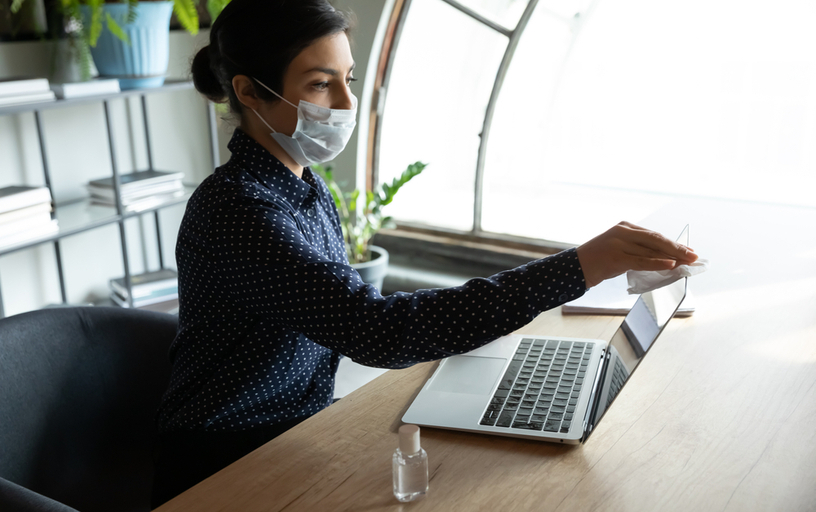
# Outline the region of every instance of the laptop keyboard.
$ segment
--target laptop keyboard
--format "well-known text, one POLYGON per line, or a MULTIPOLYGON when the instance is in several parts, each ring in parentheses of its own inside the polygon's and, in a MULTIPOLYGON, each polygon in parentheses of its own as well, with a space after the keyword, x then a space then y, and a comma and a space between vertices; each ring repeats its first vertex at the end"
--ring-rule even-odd
POLYGON ((615 358, 615 362, 610 385, 609 392, 607 396, 607 401, 605 410, 611 403, 622 387, 628 376, 628 373, 623 363, 619 358, 615 358))
POLYGON ((585 378, 593 343, 534 339, 523 339, 520 344, 485 412, 480 424, 489 426, 564 433, 568 432, 572 423, 581 388, 585 378))

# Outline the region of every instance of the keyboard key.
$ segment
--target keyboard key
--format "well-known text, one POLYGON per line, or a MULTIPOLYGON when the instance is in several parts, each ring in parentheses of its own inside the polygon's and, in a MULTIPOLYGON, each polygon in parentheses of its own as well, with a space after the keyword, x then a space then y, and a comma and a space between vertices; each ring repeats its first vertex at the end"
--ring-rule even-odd
POLYGON ((510 427, 513 419, 513 411, 503 411, 499 417, 495 425, 495 426, 500 427, 510 427))
POLYGON ((544 425, 543 431, 556 432, 560 425, 560 421, 548 420, 547 420, 544 425))
POLYGON ((532 423, 527 422, 526 420, 524 421, 518 421, 518 420, 513 423, 512 428, 522 429, 529 430, 536 430, 536 425, 532 423))
POLYGON ((488 411, 483 417, 479 424, 484 425, 493 426, 498 418, 498 412, 488 411))

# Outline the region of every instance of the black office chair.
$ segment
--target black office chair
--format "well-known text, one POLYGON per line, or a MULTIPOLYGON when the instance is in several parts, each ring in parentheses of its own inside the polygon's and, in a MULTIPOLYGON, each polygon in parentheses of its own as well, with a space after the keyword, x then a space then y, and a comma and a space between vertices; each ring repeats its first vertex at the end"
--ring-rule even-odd
POLYGON ((108 307, 72 307, 37 310, 0 320, 0 511, 34 510, 67 511, 72 507, 82 512, 149 511, 152 478, 152 460, 155 438, 154 415, 169 378, 168 349, 176 333, 178 318, 167 314, 108 307))

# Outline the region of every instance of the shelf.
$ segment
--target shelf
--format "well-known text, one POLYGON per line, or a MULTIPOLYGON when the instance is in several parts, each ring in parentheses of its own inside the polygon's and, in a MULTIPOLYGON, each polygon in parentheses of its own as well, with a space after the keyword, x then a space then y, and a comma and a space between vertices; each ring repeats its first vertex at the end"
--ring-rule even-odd
POLYGON ((115 93, 100 94, 76 98, 62 99, 17 105, 12 105, 0 107, 0 116, 5 115, 67 107, 129 97, 147 95, 155 93, 160 93, 191 89, 194 87, 192 81, 186 80, 167 80, 162 86, 158 87, 126 90, 115 93))
POLYGON ((174 205, 185 203, 193 193, 195 187, 185 186, 183 195, 162 202, 136 212, 132 211, 127 211, 121 216, 116 213, 115 207, 95 204, 88 198, 60 204, 55 207, 55 217, 58 221, 58 231, 49 235, 41 237, 7 247, 0 247, 0 255, 11 253, 41 244, 54 241, 103 226, 116 223, 123 219, 135 217, 174 205))
MULTIPOLYGON (((57 229, 52 233, 12 245, 0 247, 0 256, 43 244, 53 243, 62 302, 67 304, 68 296, 59 240, 74 235, 109 225, 118 225, 125 279, 130 290, 130 266, 125 225, 127 219, 155 211, 156 237, 155 243, 159 266, 164 267, 161 231, 158 210, 164 208, 185 203, 196 188, 185 185, 183 195, 144 206, 138 211, 126 211, 119 215, 114 206, 95 204, 88 198, 57 204, 53 216, 57 221, 57 229)), ((111 167, 115 177, 117 173, 115 153, 112 142, 113 136, 108 101, 132 97, 141 99, 148 167, 153 168, 147 103, 145 98, 149 95, 193 89, 193 83, 189 80, 167 80, 161 87, 126 90, 115 93, 91 95, 85 97, 0 107, 0 116, 30 112, 34 114, 37 137, 39 141, 45 183, 50 187, 50 176, 47 159, 47 151, 43 134, 44 130, 40 112, 47 110, 73 106, 103 103, 108 141, 111 147, 111 167)), ((211 103, 207 103, 207 116, 209 129, 210 149, 214 168, 219 162, 215 109, 211 103)), ((0 294, 0 319, 5 315, 2 294, 0 294)))

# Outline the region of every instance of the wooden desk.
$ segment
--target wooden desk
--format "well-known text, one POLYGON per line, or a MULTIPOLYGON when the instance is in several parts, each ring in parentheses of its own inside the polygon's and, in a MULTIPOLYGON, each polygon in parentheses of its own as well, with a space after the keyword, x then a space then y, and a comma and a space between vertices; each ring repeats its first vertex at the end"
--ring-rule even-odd
MULTIPOLYGON (((740 214, 736 205, 715 218, 700 210, 699 229, 692 231, 692 246, 712 260, 712 269, 693 281, 698 310, 692 318, 673 320, 586 444, 577 447, 425 428, 421 440, 430 457, 430 494, 420 502, 404 505, 394 499, 391 489, 391 460, 401 416, 435 366, 435 362, 388 373, 161 507, 159 511, 266 511, 289 510, 325 511, 348 510, 592 510, 765 511, 816 510, 816 263, 816 210, 797 210, 796 223, 777 224, 751 204, 740 214), (768 225, 761 247, 749 235, 759 221, 768 225), (726 225, 731 229, 727 244, 722 239, 726 225), (775 260, 780 263, 769 272, 768 265, 775 260)), ((621 317, 562 317, 558 309, 544 314, 520 332, 609 339, 621 317)))

